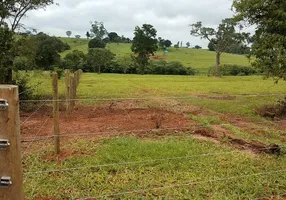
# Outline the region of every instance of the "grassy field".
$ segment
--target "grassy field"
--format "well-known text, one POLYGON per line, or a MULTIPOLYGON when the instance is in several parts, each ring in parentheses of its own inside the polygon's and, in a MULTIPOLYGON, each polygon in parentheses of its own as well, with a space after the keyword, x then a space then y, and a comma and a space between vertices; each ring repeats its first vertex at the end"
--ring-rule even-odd
MULTIPOLYGON (((262 199, 274 195, 286 193, 286 173, 285 169, 286 161, 285 148, 280 156, 254 153, 248 149, 239 150, 230 143, 228 136, 248 142, 268 144, 275 143, 285 147, 286 131, 270 120, 258 116, 255 111, 260 106, 277 102, 285 94, 286 84, 282 81, 275 85, 272 79, 265 80, 262 76, 232 77, 182 76, 98 74, 84 73, 81 78, 77 94, 80 99, 93 98, 148 98, 149 100, 141 103, 147 108, 174 109, 178 106, 187 106, 199 108, 200 113, 194 114, 183 110, 183 115, 204 129, 220 133, 220 137, 209 139, 195 138, 192 132, 170 131, 163 136, 152 132, 142 136, 98 137, 63 139, 61 143, 62 153, 56 157, 53 152, 53 141, 49 140, 26 146, 29 150, 23 158, 25 177, 25 193, 26 199, 51 199, 55 200, 68 199, 210 199, 218 200, 239 199, 262 199), (176 99, 168 100, 162 97, 190 97, 187 99, 176 99), (45 171, 46 173, 29 173, 29 172, 45 171), (237 119, 239 124, 231 123, 237 119), (248 96, 250 95, 266 95, 264 96, 248 96), (274 94, 281 96, 266 96, 274 94), (220 131, 227 131, 227 135, 220 131), (50 172, 55 170, 60 172, 50 172)), ((189 65, 206 70, 214 61, 215 55, 205 50, 181 49, 177 51, 171 50, 167 57, 168 60, 181 60, 185 65, 189 65)), ((44 98, 51 99, 52 92, 50 72, 31 71, 31 85, 43 82, 34 92, 44 98)), ((111 44, 107 47, 120 56, 130 53, 130 44, 111 44)), ((247 64, 246 57, 225 54, 223 60, 232 63, 247 64)), ((107 102, 90 100, 77 102, 84 106, 98 106, 107 102)), ((72 48, 87 51, 87 40, 81 40, 82 44, 71 44, 72 48)), ((59 81, 60 97, 64 98, 65 92, 64 79, 59 81)), ((32 116, 31 125, 35 123, 32 116)), ((73 40, 62 38, 68 42, 73 40)), ((131 131, 130 135, 137 135, 131 131)))
POLYGON ((52 146, 48 145, 43 151, 33 153, 24 159, 25 166, 33 166, 28 170, 35 171, 74 168, 82 166, 92 166, 84 169, 67 171, 62 173, 31 174, 26 176, 25 192, 27 200, 37 197, 46 197, 58 199, 173 199, 213 199, 217 200, 228 199, 252 199, 286 192, 286 176, 285 169, 286 161, 285 156, 278 158, 264 155, 260 156, 234 150, 224 145, 216 145, 210 142, 196 140, 186 136, 166 136, 141 139, 127 137, 99 140, 94 139, 84 140, 79 139, 75 142, 65 142, 62 150, 66 156, 59 158, 53 155, 52 146))
MULTIPOLYGON (((275 83, 272 79, 265 80, 260 76, 236 77, 224 77, 220 78, 201 76, 183 76, 139 75, 99 74, 101 75, 88 73, 83 75, 78 90, 78 98, 133 98, 172 97, 201 96, 205 95, 212 96, 228 96, 241 95, 231 99, 191 98, 187 100, 194 105, 202 106, 215 111, 223 113, 229 113, 246 116, 256 116, 254 109, 262 105, 274 103, 282 96, 257 96, 250 97, 242 95, 251 95, 285 94, 286 86, 284 82, 275 83)), ((52 96, 51 79, 49 74, 41 74, 35 73, 32 79, 32 84, 39 82, 44 82, 36 90, 37 94, 45 96, 52 96)), ((65 91, 64 84, 64 80, 60 80, 60 95, 64 96, 65 91)))
MULTIPOLYGON (((171 47, 168 54, 164 55, 163 51, 159 51, 155 54, 158 56, 164 56, 167 61, 179 61, 187 67, 192 67, 199 70, 200 74, 206 74, 209 68, 210 67, 215 65, 215 52, 211 52, 207 50, 199 50, 193 49, 181 48, 177 50, 171 47)), ((63 56, 73 50, 79 50, 87 53, 88 49, 88 39, 76 39, 62 38, 60 39, 71 46, 71 50, 63 52, 62 55, 63 56)), ((223 64, 230 64, 249 65, 249 62, 246 56, 230 54, 226 53, 222 55, 221 62, 223 64)), ((131 44, 121 44, 111 43, 113 44, 108 44, 106 48, 109 49, 118 56, 128 55, 132 53, 130 47, 131 49, 131 44)))

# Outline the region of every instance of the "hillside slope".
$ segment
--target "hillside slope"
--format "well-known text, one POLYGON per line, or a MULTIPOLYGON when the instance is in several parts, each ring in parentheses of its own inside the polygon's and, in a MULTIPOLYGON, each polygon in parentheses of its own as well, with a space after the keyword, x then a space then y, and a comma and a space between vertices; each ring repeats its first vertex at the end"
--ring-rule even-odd
MULTIPOLYGON (((206 73, 211 66, 215 65, 215 52, 211 52, 207 50, 202 50, 182 48, 176 50, 172 47, 168 49, 170 52, 165 55, 161 50, 156 53, 157 56, 161 56, 168 61, 179 61, 186 66, 190 66, 197 69, 202 73, 206 73)), ((73 50, 80 50, 87 54, 88 48, 88 40, 86 39, 64 38, 61 38, 62 41, 67 43, 71 46, 71 50, 63 52, 62 57, 73 50)), ((222 56, 221 61, 222 64, 230 64, 249 65, 249 62, 246 56, 241 55, 237 55, 224 53, 222 56)), ((109 49, 118 56, 121 56, 131 54, 131 44, 120 44, 113 43, 109 44, 105 47, 109 49)))

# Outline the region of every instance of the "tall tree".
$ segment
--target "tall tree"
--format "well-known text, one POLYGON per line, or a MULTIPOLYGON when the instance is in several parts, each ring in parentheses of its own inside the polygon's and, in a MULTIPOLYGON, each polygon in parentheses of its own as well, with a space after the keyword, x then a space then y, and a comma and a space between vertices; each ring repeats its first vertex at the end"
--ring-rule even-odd
POLYGON ((243 21, 244 24, 249 25, 255 25, 256 29, 255 34, 251 37, 250 42, 252 42, 252 53, 256 58, 253 64, 257 67, 261 68, 265 71, 268 76, 272 76, 286 80, 286 12, 286 1, 282 0, 267 0, 263 1, 253 0, 233 0, 233 7, 236 13, 235 19, 238 21, 243 21))
POLYGON ((2 0, 0 3, 0 39, 4 38, 9 39, 5 43, 3 47, 0 48, 0 54, 2 58, 0 58, 1 62, 0 63, 0 71, 4 73, 0 73, 0 80, 3 83, 12 83, 12 61, 14 58, 16 53, 13 50, 14 37, 10 38, 10 36, 14 34, 16 29, 21 26, 21 21, 28 11, 34 10, 43 9, 55 2, 52 0, 2 0), (10 25, 8 26, 7 22, 10 22, 10 25))
POLYGON ((66 35, 67 35, 69 39, 72 34, 72 31, 66 31, 66 35))
POLYGON ((145 69, 148 64, 149 60, 149 56, 154 54, 158 49, 156 35, 157 37, 157 31, 152 25, 148 24, 144 24, 141 28, 137 26, 134 33, 135 37, 134 37, 131 49, 134 53, 138 55, 136 58, 136 61, 139 65, 140 69, 140 73, 143 74, 145 73, 145 69))
POLYGON ((82 51, 75 50, 67 54, 64 58, 62 63, 65 68, 72 69, 74 71, 79 70, 77 69, 82 69, 85 62, 86 56, 82 51))
POLYGON ((115 42, 116 38, 118 38, 119 37, 117 33, 115 32, 112 32, 108 33, 108 35, 110 42, 115 42))
POLYGON ((93 33, 95 38, 102 40, 108 33, 105 27, 104 28, 104 24, 103 22, 99 22, 95 21, 96 22, 91 23, 91 30, 89 30, 93 33))
POLYGON ((4 26, 0 26, 0 84, 3 83, 11 83, 12 75, 12 70, 10 62, 11 62, 13 54, 12 55, 13 39, 13 34, 11 30, 9 29, 7 25, 2 25, 4 26), (10 66, 10 68, 5 67, 7 66, 10 66), (10 69, 10 74, 9 72, 10 69))
POLYGON ((165 48, 169 48, 172 44, 172 42, 171 41, 167 39, 167 40, 164 41, 164 44, 165 48))
POLYGON ((88 40, 90 37, 91 37, 89 31, 87 31, 86 36, 88 40))
POLYGON ((188 49, 191 45, 190 42, 187 42, 186 45, 188 49))
POLYGON ((2 24, 9 18, 10 26, 13 33, 19 26, 22 19, 26 14, 29 11, 33 10, 44 9, 48 6, 54 3, 54 0, 5 0, 0 2, 0 24, 2 24))
POLYGON ((65 50, 66 46, 61 40, 55 37, 50 37, 49 35, 42 33, 38 33, 37 35, 33 36, 29 36, 19 39, 16 44, 18 57, 19 57, 26 61, 28 67, 33 67, 42 69, 47 70, 51 70, 53 67, 53 65, 58 64, 60 60, 60 55, 59 53, 63 52, 65 50))
POLYGON ((115 57, 115 53, 114 55, 110 50, 99 48, 95 48, 93 49, 89 49, 89 51, 87 55, 87 65, 90 67, 93 72, 98 72, 96 73, 100 74, 103 68, 106 67, 111 64, 111 63, 115 57))
POLYGON ((200 37, 203 39, 206 39, 213 42, 215 48, 216 54, 216 76, 220 76, 220 72, 221 56, 223 52, 224 52, 226 48, 235 43, 241 42, 245 39, 242 37, 246 34, 237 33, 235 27, 236 29, 237 24, 234 20, 229 18, 230 19, 223 19, 221 25, 220 23, 218 27, 216 30, 212 28, 207 27, 203 27, 202 22, 198 22, 194 24, 190 25, 191 26, 191 30, 190 34, 193 36, 200 37))

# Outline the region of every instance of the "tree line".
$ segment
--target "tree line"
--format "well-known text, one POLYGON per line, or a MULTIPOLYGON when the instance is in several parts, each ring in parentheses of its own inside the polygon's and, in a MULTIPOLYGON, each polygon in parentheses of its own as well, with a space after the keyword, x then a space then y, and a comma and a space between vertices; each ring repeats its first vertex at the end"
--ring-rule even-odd
MULTIPOLYGON (((209 41, 209 49, 216 52, 216 75, 220 77, 221 55, 225 52, 244 54, 249 54, 249 57, 255 56, 255 60, 251 63, 254 67, 262 69, 267 75, 286 79, 286 45, 286 23, 285 19, 286 11, 286 1, 281 1, 233 0, 233 6, 234 16, 231 18, 223 19, 216 29, 203 26, 203 22, 198 22, 190 25, 191 29, 190 34, 205 39, 209 41), (256 25, 256 30, 254 34, 243 32, 244 25, 256 25)), ((63 65, 60 58, 60 53, 70 48, 70 47, 54 37, 41 33, 35 35, 19 38, 15 32, 21 26, 21 19, 25 16, 28 11, 45 8, 55 2, 52 0, 39 0, 35 1, 25 0, 8 0, 0 2, 0 83, 13 83, 12 73, 15 68, 28 70, 37 67, 49 70, 56 65, 63 65)), ((91 25, 91 31, 86 33, 87 38, 91 38, 89 45, 90 49, 88 53, 87 57, 100 55, 104 54, 109 60, 113 60, 113 55, 104 48, 107 42, 128 42, 132 43, 133 60, 138 73, 144 74, 150 63, 150 58, 158 50, 165 50, 173 44, 169 39, 157 38, 157 31, 151 24, 145 24, 141 27, 136 26, 133 40, 120 36, 114 32, 108 33, 102 22, 94 21, 91 25)), ((92 61, 87 62, 93 69, 98 68, 92 61)), ((174 45, 177 48, 182 47, 182 41, 174 45)), ((72 34, 72 31, 66 31, 69 38, 72 34)), ((190 43, 186 43, 188 48, 190 43)), ((197 44, 196 48, 200 48, 197 44)))

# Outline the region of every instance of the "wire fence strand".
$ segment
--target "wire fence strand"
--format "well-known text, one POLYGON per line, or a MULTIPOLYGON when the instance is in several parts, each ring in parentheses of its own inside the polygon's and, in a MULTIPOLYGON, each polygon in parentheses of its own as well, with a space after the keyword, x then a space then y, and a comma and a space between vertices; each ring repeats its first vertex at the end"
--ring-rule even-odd
MULTIPOLYGON (((223 99, 235 98, 240 97, 273 97, 278 96, 276 97, 286 96, 286 94, 242 94, 238 95, 220 95, 222 96, 216 95, 217 96, 213 95, 214 96, 208 95, 197 95, 181 96, 177 96, 163 97, 165 96, 159 97, 161 96, 153 97, 146 97, 144 98, 140 97, 120 98, 100 98, 96 97, 88 98, 82 98, 68 99, 71 101, 113 101, 132 100, 144 100, 163 99, 188 99, 197 98, 201 99, 205 98, 216 99, 218 98, 223 99)), ((20 102, 24 103, 25 102, 43 102, 41 101, 53 102, 57 101, 58 102, 66 102, 66 99, 52 100, 54 99, 49 99, 45 100, 21 100, 20 102)))
MULTIPOLYGON (((90 166, 83 166, 71 168, 61 169, 46 170, 40 171, 35 171, 25 172, 24 175, 42 174, 53 173, 59 173, 73 171, 83 170, 95 168, 109 167, 116 166, 120 166, 138 164, 143 164, 155 162, 160 162, 169 161, 186 159, 186 160, 199 157, 204 157, 213 156, 226 155, 236 153, 241 153, 241 151, 228 151, 230 152, 211 153, 198 154, 196 155, 184 156, 168 158, 164 158, 147 160, 134 161, 115 163, 102 164, 90 166)), ((286 148, 286 146, 282 146, 279 148, 286 148)), ((269 149, 267 148, 262 148, 262 150, 265 149, 269 149)))
MULTIPOLYGON (((22 156, 24 156, 28 150, 32 145, 35 141, 36 138, 41 132, 44 128, 45 126, 48 122, 50 118, 49 115, 44 122, 44 124, 43 122, 40 128, 36 134, 35 133, 36 137, 32 140, 31 141, 31 142, 23 152, 22 156)), ((48 112, 47 110, 46 115, 48 112)))
MULTIPOLYGON (((100 135, 109 136, 117 136, 125 134, 140 133, 154 132, 171 131, 195 131, 190 129, 199 128, 206 128, 206 126, 204 125, 189 125, 191 126, 181 127, 170 127, 155 129, 137 129, 125 131, 105 131, 101 132, 101 131, 86 133, 61 133, 59 136, 57 135, 40 136, 34 137, 26 137, 22 138, 22 142, 40 141, 44 140, 48 138, 51 139, 57 137, 75 137, 94 136, 102 136, 100 135)), ((222 126, 234 125, 251 124, 265 124, 265 122, 248 122, 246 123, 241 123, 237 124, 233 123, 227 124, 219 124, 222 126)), ((283 120, 278 122, 286 122, 286 120, 283 120)))
POLYGON ((154 188, 150 188, 146 189, 135 190, 124 192, 111 194, 103 195, 98 196, 94 197, 81 198, 82 200, 95 199, 102 198, 113 197, 131 194, 137 193, 141 193, 146 192, 160 190, 169 189, 178 187, 182 187, 200 184, 217 182, 224 181, 239 179, 251 177, 260 176, 270 175, 272 174, 285 173, 286 171, 286 170, 280 170, 276 171, 272 171, 257 173, 244 175, 238 176, 227 177, 223 178, 219 178, 210 180, 198 181, 187 183, 179 184, 175 184, 167 186, 158 187, 154 188))
POLYGON ((39 106, 30 116, 23 121, 20 125, 21 126, 24 124, 36 114, 43 106, 47 103, 45 99, 44 103, 39 106))

